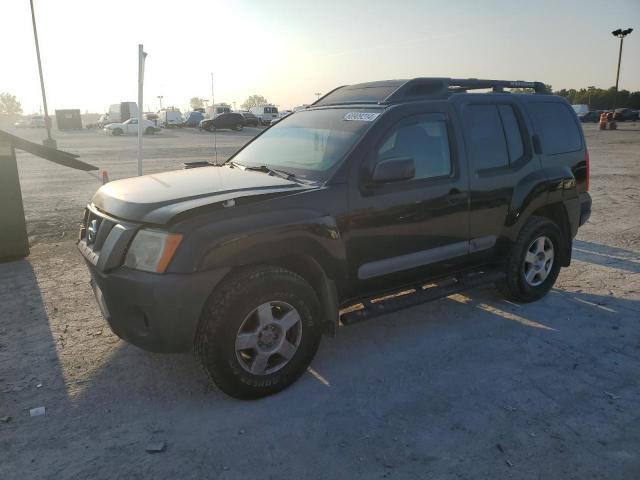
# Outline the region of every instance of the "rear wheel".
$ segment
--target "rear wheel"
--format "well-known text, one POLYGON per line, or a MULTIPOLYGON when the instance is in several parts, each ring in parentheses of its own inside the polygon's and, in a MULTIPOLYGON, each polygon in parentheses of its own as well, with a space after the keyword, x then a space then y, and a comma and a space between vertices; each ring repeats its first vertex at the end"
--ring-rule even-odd
POLYGON ((546 295, 553 286, 560 271, 560 263, 559 254, 561 250, 562 235, 557 225, 546 218, 533 216, 523 228, 507 259, 506 266, 506 278, 495 286, 509 299, 522 302, 531 302, 539 299, 546 295))
POLYGON ((195 346, 196 355, 211 379, 226 393, 236 398, 254 399, 275 393, 289 386, 304 372, 316 353, 321 335, 320 307, 316 294, 309 284, 297 274, 278 267, 263 267, 258 269, 242 271, 225 281, 214 293, 204 309, 197 332, 195 346))
POLYGON ((154 134, 155 132, 155 130, 151 127, 147 127, 145 131, 145 134, 150 135, 150 134, 154 134))
POLYGON ((238 131, 242 131, 243 129, 243 125, 240 123, 239 123, 235 125, 234 130, 238 131))

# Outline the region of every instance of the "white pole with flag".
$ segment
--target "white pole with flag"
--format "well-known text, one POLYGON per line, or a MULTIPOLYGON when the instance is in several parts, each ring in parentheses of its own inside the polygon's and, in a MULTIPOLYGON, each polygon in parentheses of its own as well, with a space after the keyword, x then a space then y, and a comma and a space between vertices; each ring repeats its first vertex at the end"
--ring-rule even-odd
POLYGON ((138 175, 140 176, 143 174, 142 155, 142 137, 144 129, 143 126, 143 96, 144 74, 145 59, 147 55, 143 49, 143 45, 139 44, 138 48, 139 58, 138 81, 138 135, 137 158, 138 175))

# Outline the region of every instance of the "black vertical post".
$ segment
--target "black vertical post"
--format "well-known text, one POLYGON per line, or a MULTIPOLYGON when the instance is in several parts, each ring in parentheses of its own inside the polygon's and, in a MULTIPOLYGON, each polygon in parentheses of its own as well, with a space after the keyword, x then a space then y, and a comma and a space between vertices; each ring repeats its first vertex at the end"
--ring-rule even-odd
POLYGON ((0 139, 0 262, 23 258, 29 255, 29 248, 17 164, 15 150, 11 142, 0 139))

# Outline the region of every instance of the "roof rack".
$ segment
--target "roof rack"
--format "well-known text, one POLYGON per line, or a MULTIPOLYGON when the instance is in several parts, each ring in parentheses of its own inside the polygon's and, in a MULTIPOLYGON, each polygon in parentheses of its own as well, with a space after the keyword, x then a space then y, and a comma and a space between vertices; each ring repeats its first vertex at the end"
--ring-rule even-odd
POLYGON ((468 79, 436 78, 425 77, 408 80, 394 80, 342 86, 332 90, 312 104, 312 106, 319 106, 366 103, 387 104, 405 101, 448 98, 452 93, 465 93, 470 90, 490 89, 494 92, 504 92, 504 88, 532 88, 536 94, 546 94, 546 86, 541 82, 535 82, 516 80, 495 80, 470 78, 468 79))

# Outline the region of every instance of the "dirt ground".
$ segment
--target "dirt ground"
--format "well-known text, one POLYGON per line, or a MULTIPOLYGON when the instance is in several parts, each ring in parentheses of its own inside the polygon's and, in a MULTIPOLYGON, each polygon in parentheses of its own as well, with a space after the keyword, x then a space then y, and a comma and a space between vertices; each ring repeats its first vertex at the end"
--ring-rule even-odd
MULTIPOLYGON (((640 470, 640 125, 621 124, 618 132, 600 132, 595 125, 585 125, 591 160, 594 213, 576 240, 572 266, 563 270, 553 291, 542 301, 524 306, 503 301, 491 288, 474 290, 339 330, 337 338, 325 338, 308 374, 287 391, 259 401, 243 402, 227 397, 209 383, 190 355, 149 354, 116 338, 104 322, 88 285, 89 275, 73 242, 82 208, 100 182, 86 173, 71 171, 23 154, 19 162, 32 254, 27 259, 0 265, 0 479, 205 478, 234 479, 256 478, 539 479, 639 479, 640 470), (145 451, 152 442, 164 443, 164 451, 154 455, 145 451), (45 406, 45 416, 30 417, 30 408, 45 406)), ((113 138, 87 131, 58 135, 59 146, 108 171, 111 179, 135 174, 135 138, 113 138)), ((192 131, 171 131, 146 140, 147 172, 176 168, 184 161, 212 158, 214 136, 192 131)), ((225 157, 255 134, 255 130, 217 134, 219 158, 225 157)))

